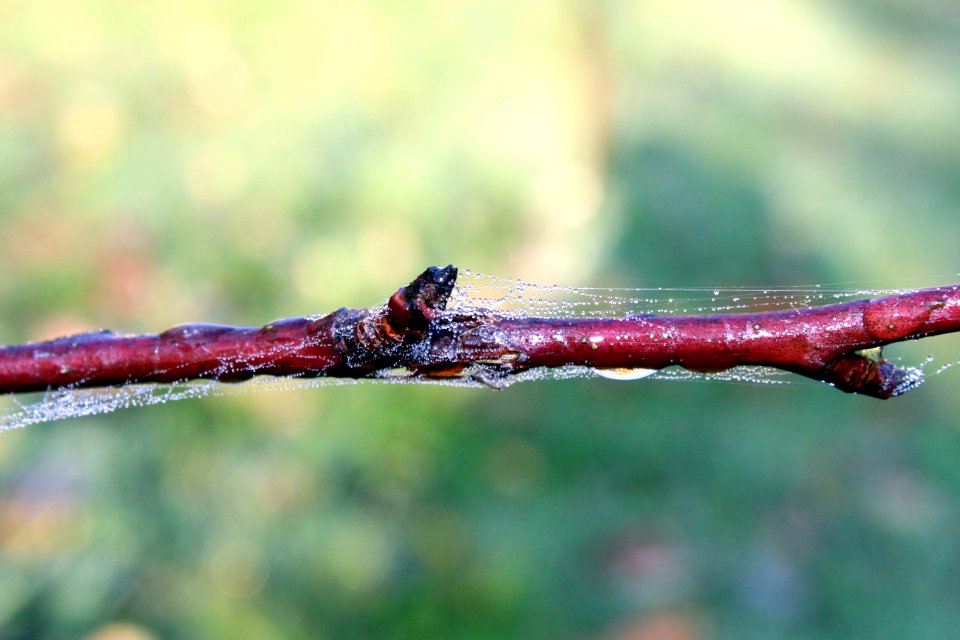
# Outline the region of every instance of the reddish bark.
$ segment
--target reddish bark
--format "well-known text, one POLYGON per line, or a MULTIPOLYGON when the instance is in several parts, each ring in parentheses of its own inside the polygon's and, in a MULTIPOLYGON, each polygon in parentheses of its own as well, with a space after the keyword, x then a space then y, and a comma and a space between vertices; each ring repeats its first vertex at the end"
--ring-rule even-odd
POLYGON ((600 368, 661 368, 677 365, 696 371, 717 371, 740 365, 767 365, 830 383, 842 390, 885 399, 906 392, 918 382, 914 372, 896 367, 869 350, 895 342, 960 330, 960 285, 919 290, 888 297, 835 304, 806 310, 677 317, 649 315, 601 319, 517 318, 482 311, 466 315, 444 310, 456 278, 456 267, 432 267, 392 296, 385 306, 371 309, 342 309, 323 317, 289 318, 258 328, 194 324, 181 326, 156 335, 124 336, 105 331, 76 335, 46 342, 0 348, 0 393, 146 382, 173 382, 199 378, 239 381, 257 375, 363 378, 398 369, 420 378, 466 377, 498 387, 512 375, 533 368, 578 365, 600 368))

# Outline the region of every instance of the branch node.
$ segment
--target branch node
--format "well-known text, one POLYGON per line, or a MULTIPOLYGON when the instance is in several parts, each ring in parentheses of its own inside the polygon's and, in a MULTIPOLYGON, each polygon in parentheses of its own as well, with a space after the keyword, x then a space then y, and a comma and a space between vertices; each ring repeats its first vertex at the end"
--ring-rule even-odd
POLYGON ((830 383, 844 392, 860 394, 881 399, 888 399, 902 394, 922 384, 922 373, 914 368, 899 368, 882 357, 881 349, 877 348, 841 355, 823 367, 823 381, 830 383))

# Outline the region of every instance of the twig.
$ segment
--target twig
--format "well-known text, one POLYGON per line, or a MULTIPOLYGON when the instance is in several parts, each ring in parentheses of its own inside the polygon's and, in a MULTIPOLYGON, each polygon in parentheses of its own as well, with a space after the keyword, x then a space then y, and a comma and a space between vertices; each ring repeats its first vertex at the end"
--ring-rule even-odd
POLYGON ((883 298, 855 301, 802 310, 699 316, 636 315, 623 318, 519 318, 482 310, 468 313, 445 310, 458 273, 454 266, 430 268, 391 297, 385 306, 368 309, 341 309, 326 316, 285 319, 259 328, 196 324, 180 326, 156 335, 125 336, 106 331, 75 335, 50 341, 0 348, 0 393, 152 382, 177 382, 199 378, 238 382, 256 375, 365 378, 398 371, 419 379, 466 378, 495 387, 503 386, 511 376, 534 368, 578 365, 601 369, 632 368, 660 369, 674 365, 708 373, 741 365, 772 366, 831 384, 842 390, 884 399, 901 394, 919 384, 918 371, 895 366, 881 357, 880 346, 960 330, 960 285, 918 290, 883 298))

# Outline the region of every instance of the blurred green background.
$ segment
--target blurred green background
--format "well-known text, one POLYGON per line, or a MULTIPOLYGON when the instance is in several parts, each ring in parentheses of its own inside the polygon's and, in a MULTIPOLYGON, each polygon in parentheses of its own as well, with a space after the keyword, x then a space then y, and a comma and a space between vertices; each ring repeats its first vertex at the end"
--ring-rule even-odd
MULTIPOLYGON (((937 285, 954 277, 960 216, 960 10, 949 0, 895 0, 444 2, 6 0, 0 10, 0 343, 11 343, 103 327, 146 333, 191 320, 257 325, 281 317, 375 304, 430 264, 450 264, 537 282, 600 286, 806 284, 913 277, 916 284, 937 285)), ((960 625, 960 401, 950 372, 891 402, 850 397, 815 384, 788 386, 583 380, 528 383, 499 392, 416 386, 360 385, 194 400, 0 433, 0 638, 569 638, 649 640, 950 637, 960 625)))

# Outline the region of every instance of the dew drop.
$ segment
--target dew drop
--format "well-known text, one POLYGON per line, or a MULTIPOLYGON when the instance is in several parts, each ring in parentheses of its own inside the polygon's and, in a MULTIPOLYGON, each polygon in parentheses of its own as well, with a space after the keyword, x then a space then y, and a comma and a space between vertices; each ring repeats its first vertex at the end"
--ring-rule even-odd
POLYGON ((639 368, 594 368, 593 371, 598 375, 605 378, 621 381, 628 381, 641 379, 659 372, 655 369, 639 368))

